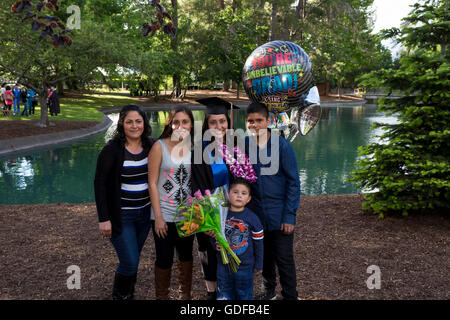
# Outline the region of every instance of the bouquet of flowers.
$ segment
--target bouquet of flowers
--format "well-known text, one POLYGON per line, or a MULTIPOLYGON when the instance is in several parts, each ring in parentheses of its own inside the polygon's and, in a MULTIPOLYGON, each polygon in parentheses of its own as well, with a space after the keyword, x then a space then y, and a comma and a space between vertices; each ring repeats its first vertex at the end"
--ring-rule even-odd
POLYGON ((181 214, 184 218, 180 221, 175 223, 177 231, 180 237, 185 237, 200 232, 213 231, 217 242, 220 244, 221 250, 221 255, 223 263, 227 265, 232 272, 236 272, 241 261, 233 251, 229 245, 226 239, 221 232, 221 222, 219 209, 219 205, 225 201, 222 191, 218 194, 213 194, 207 189, 204 197, 199 189, 194 195, 195 197, 188 198, 178 206, 175 218, 181 214))

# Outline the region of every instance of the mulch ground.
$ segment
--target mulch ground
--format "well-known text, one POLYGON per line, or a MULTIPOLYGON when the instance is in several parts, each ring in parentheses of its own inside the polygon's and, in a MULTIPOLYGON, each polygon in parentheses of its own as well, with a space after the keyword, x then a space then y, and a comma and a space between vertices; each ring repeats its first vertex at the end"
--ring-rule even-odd
MULTIPOLYGON (((450 219, 442 214, 433 214, 404 217, 388 217, 380 221, 376 215, 361 211, 362 196, 356 195, 331 195, 303 196, 297 218, 295 233, 295 254, 298 283, 297 289, 301 299, 450 299, 449 273, 450 219), (381 288, 369 290, 365 281, 372 275, 366 269, 373 265, 379 266, 381 273, 381 288)), ((102 239, 98 233, 95 203, 75 204, 58 203, 35 205, 0 205, 0 254, 1 260, 0 299, 52 299, 83 299, 103 300, 110 299, 112 282, 117 262, 115 252, 109 241, 102 239), (79 266, 81 273, 81 289, 67 289, 67 279, 72 275, 66 271, 72 265, 79 266)), ((153 267, 155 256, 153 236, 150 232, 142 254, 136 291, 137 299, 154 299, 154 278, 153 267)), ((205 291, 199 261, 194 247, 194 265, 193 300, 202 299, 205 291)), ((175 299, 177 292, 176 265, 173 267, 171 296, 175 299)), ((255 281, 255 293, 260 292, 261 276, 256 276, 255 281)))
MULTIPOLYGON (((300 299, 450 299, 449 273, 450 221, 448 216, 438 214, 404 217, 389 217, 381 221, 374 215, 361 210, 362 199, 361 195, 321 195, 302 197, 295 232, 295 255, 300 299), (381 272, 381 289, 368 289, 366 281, 372 275, 366 271, 372 265, 378 266, 381 272)), ((117 264, 117 259, 112 245, 98 235, 95 204, 73 204, 60 203, 36 205, 0 205, 0 255, 1 259, 0 300, 21 299, 86 299, 101 300, 110 299, 112 282, 117 264), (81 289, 67 289, 67 279, 72 275, 66 271, 74 264, 81 269, 81 289)), ((54 125, 44 128, 37 127, 37 121, 24 121, 12 120, 0 122, 0 140, 88 127, 97 124, 92 122, 52 121, 54 125)), ((154 299, 154 282, 153 265, 155 258, 153 236, 150 234, 143 251, 140 265, 136 295, 138 299, 154 299)), ((198 258, 194 253, 194 267, 193 299, 203 299, 205 290, 198 258)), ((198 98, 216 95, 235 103, 235 92, 214 91, 210 92, 189 92, 183 102, 192 102, 198 98)), ((176 267, 173 268, 171 297, 176 298, 176 267)), ((260 292, 261 276, 255 277, 255 293, 260 292)), ((138 102, 145 104, 154 104, 153 98, 142 98, 138 102)), ((321 97, 321 101, 338 101, 335 96, 321 97)), ((171 103, 180 101, 161 99, 158 103, 171 103)), ((355 97, 342 97, 350 102, 355 97)), ((245 93, 241 92, 242 100, 246 100, 245 93)))

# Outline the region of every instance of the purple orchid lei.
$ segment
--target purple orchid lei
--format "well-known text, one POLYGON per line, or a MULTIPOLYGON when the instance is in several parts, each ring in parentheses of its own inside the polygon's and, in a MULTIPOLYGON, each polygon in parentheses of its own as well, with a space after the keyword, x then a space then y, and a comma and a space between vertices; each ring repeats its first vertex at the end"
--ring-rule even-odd
POLYGON ((223 158, 228 165, 232 174, 237 177, 243 178, 249 182, 253 183, 257 181, 257 177, 254 170, 252 165, 249 160, 248 156, 244 153, 236 146, 233 149, 233 154, 236 155, 236 158, 231 154, 227 145, 219 142, 219 149, 221 152, 223 158))

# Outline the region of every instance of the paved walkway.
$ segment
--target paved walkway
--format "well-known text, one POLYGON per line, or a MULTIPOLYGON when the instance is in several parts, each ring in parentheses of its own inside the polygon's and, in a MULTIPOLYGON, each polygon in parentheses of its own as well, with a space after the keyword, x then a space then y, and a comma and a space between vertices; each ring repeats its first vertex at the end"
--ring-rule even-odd
POLYGON ((102 121, 96 125, 91 127, 74 130, 70 130, 53 133, 18 138, 6 140, 2 140, 0 146, 0 156, 11 154, 23 151, 62 143, 76 140, 98 134, 106 130, 112 123, 109 117, 105 115, 102 121))

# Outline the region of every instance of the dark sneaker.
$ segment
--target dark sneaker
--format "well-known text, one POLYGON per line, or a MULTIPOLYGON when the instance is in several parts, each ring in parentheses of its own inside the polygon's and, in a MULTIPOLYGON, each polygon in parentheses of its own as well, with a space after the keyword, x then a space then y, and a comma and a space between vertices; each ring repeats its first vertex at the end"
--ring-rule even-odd
POLYGON ((273 291, 264 291, 263 293, 259 294, 254 297, 255 300, 277 300, 277 296, 275 292, 273 291))

